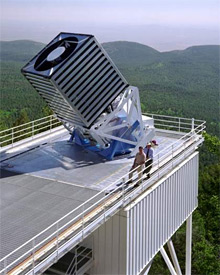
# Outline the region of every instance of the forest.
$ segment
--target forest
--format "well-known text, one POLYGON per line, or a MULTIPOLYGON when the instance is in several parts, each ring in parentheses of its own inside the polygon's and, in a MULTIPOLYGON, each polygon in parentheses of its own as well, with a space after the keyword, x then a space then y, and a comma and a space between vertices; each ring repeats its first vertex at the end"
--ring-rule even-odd
MULTIPOLYGON (((102 44, 104 48, 118 67, 131 86, 138 86, 140 93, 142 112, 153 113, 206 120, 207 124, 207 130, 204 134, 205 142, 200 149, 199 194, 199 205, 193 216, 193 231, 192 274, 220 274, 219 254, 220 228, 219 224, 220 216, 219 194, 220 172, 220 145, 219 132, 220 128, 219 105, 219 87, 220 82, 219 75, 219 56, 220 46, 215 45, 209 46, 194 46, 181 51, 159 52, 152 48, 137 43, 120 41, 102 44)), ((0 131, 50 114, 51 111, 37 93, 20 73, 20 69, 38 52, 43 48, 44 44, 31 41, 19 41, 5 42, 1 41, 0 46, 1 51, 0 58, 0 74, 1 94, 0 117, 0 131)), ((173 240, 183 273, 185 264, 185 224, 174 235, 173 240)), ((162 257, 158 254, 151 269, 150 274, 169 274, 162 257)))

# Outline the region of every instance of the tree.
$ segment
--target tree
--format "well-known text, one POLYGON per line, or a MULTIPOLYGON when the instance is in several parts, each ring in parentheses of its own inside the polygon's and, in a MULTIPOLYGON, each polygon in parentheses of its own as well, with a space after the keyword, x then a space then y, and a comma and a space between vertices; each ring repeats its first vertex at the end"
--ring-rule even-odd
POLYGON ((26 123, 30 121, 30 120, 28 116, 26 109, 21 109, 21 110, 18 117, 15 121, 13 125, 15 128, 15 126, 19 126, 26 123))

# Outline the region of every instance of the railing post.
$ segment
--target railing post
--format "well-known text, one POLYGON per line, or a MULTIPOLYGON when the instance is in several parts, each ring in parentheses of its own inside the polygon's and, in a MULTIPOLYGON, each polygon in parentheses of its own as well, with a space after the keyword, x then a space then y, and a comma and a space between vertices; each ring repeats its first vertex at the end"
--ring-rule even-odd
POLYGON ((58 260, 58 256, 59 252, 58 254, 59 242, 59 232, 58 234, 59 230, 59 224, 57 221, 56 228, 56 244, 57 254, 56 252, 57 256, 57 260, 58 260))
POLYGON ((106 200, 105 202, 106 198, 104 201, 104 223, 106 220, 106 212, 105 214, 106 208, 106 200))
POLYGON ((50 117, 50 133, 52 130, 52 114, 50 117))
POLYGON ((181 128, 180 126, 181 126, 180 118, 178 119, 179 121, 179 133, 181 128))
POLYGON ((33 274, 35 274, 34 267, 35 269, 35 239, 33 239, 32 244, 32 264, 33 274))
POLYGON ((12 148, 14 145, 14 128, 12 128, 12 148))
POLYGON ((184 159, 186 156, 186 151, 185 153, 186 149, 186 141, 184 141, 184 159))
POLYGON ((192 118, 191 130, 193 133, 194 129, 194 118, 192 118))
POLYGON ((123 205, 124 207, 125 197, 125 178, 123 178, 122 181, 122 191, 123 201, 123 205))
MULTIPOLYGON (((104 202, 103 213, 104 222, 106 222, 106 202, 109 197, 110 196, 105 196, 104 202)), ((110 191, 111 195, 113 195, 113 192, 112 194, 113 191, 110 191)))
POLYGON ((84 238, 84 216, 85 204, 83 204, 82 215, 82 241, 84 238))
POLYGON ((143 187, 144 183, 144 179, 143 181, 144 176, 145 164, 145 162, 142 166, 141 173, 141 192, 143 192, 144 186, 143 187))
POLYGON ((173 158, 174 156, 173 151, 174 153, 173 148, 173 144, 172 147, 172 169, 173 167, 173 158))
POLYGON ((158 154, 157 158, 158 156, 157 164, 158 162, 158 167, 157 171, 158 175, 158 181, 159 179, 159 164, 160 166, 159 154, 158 154))
POLYGON ((33 140, 34 132, 34 127, 35 125, 33 120, 32 123, 32 138, 33 140))
POLYGON ((8 274, 7 273, 7 258, 5 258, 4 261, 4 275, 8 274))

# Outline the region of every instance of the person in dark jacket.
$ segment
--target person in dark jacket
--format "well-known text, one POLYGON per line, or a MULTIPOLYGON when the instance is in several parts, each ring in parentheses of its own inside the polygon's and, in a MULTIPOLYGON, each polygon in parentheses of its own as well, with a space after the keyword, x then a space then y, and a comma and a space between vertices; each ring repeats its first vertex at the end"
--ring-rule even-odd
POLYGON ((147 178, 150 178, 150 171, 152 167, 153 161, 153 149, 151 147, 151 143, 148 143, 146 147, 144 148, 144 152, 146 155, 145 169, 144 172, 145 173, 147 174, 147 178))

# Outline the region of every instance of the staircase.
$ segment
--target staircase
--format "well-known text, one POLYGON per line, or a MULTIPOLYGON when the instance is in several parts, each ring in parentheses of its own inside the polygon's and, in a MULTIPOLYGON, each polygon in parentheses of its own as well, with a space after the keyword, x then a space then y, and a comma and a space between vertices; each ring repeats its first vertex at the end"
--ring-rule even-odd
POLYGON ((45 272, 44 271, 44 275, 65 275, 63 274, 70 275, 76 275, 83 274, 91 268, 93 264, 93 256, 92 249, 77 245, 75 248, 66 254, 56 263, 52 266, 45 272))

